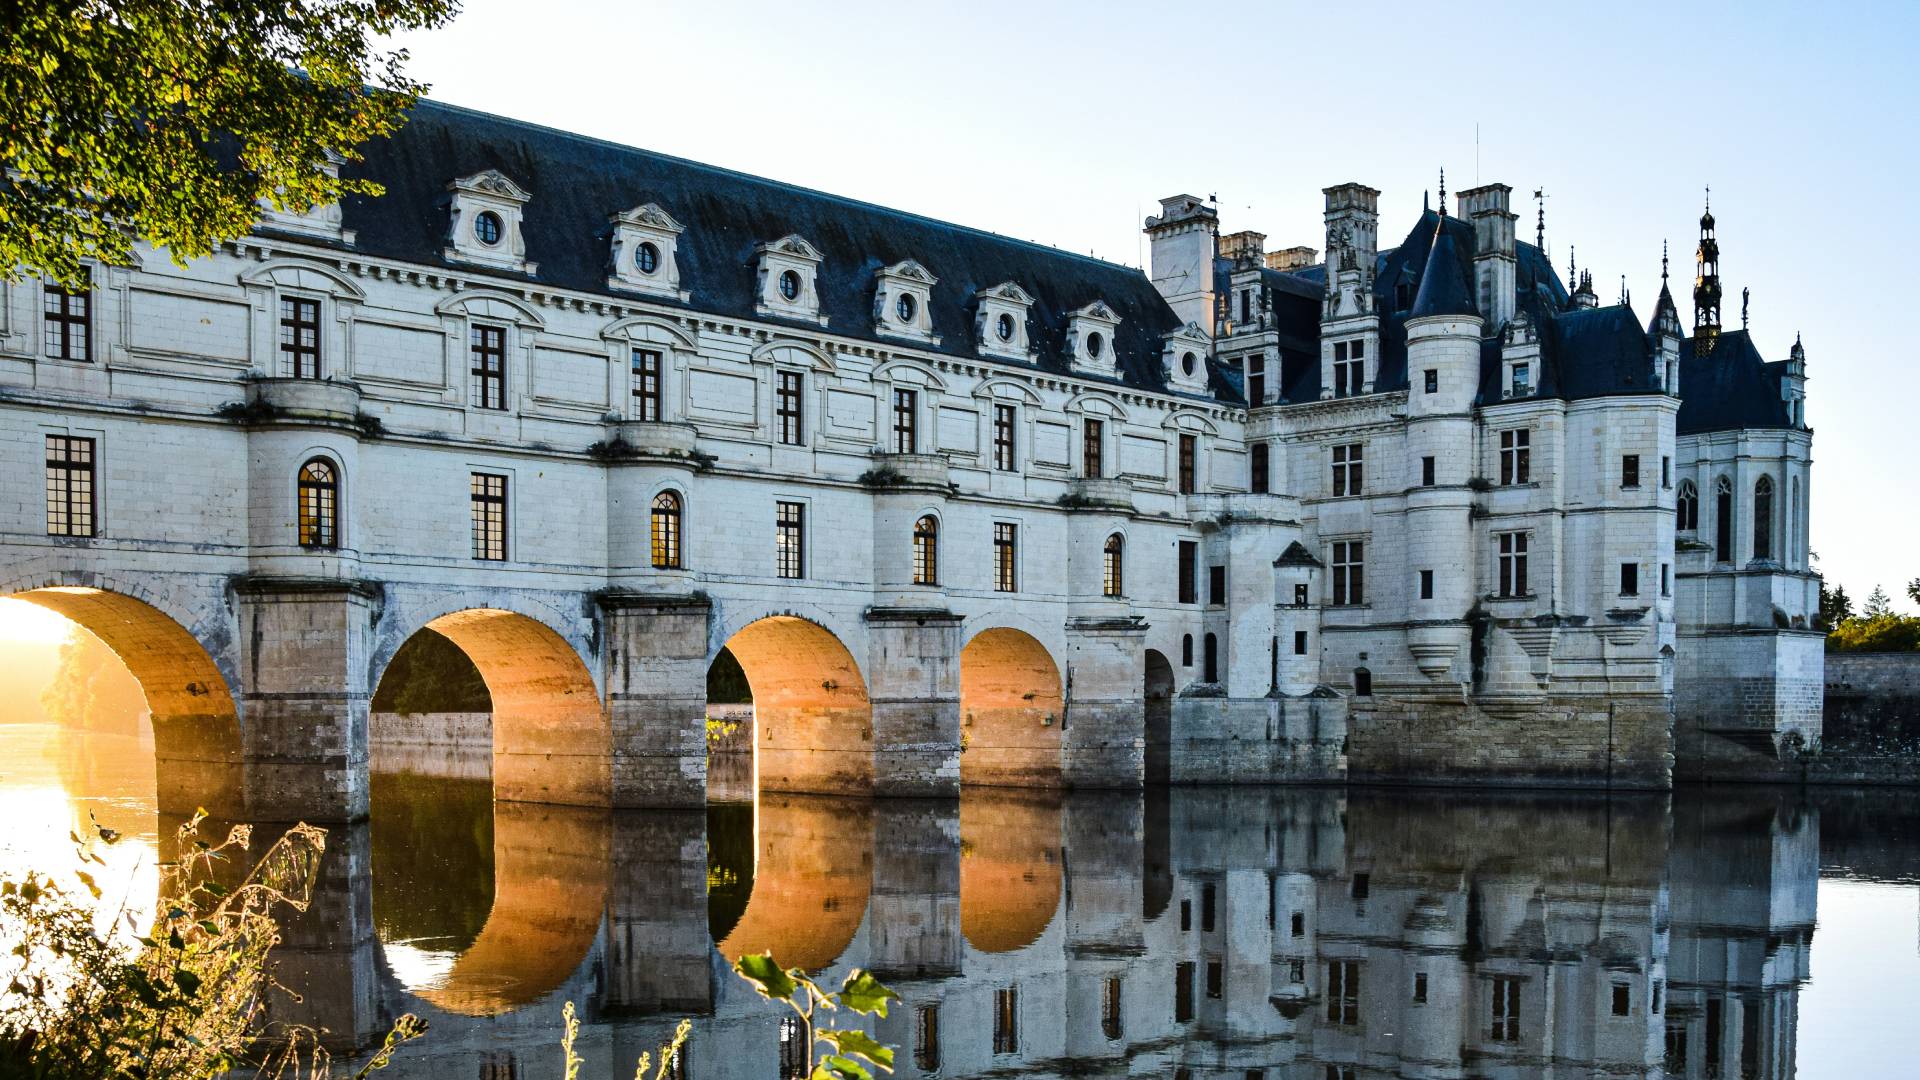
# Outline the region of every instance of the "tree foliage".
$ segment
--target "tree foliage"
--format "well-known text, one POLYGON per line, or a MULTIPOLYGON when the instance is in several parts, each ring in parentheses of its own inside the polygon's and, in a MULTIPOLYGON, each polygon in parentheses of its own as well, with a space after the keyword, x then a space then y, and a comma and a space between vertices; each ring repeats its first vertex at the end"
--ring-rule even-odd
POLYGON ((1890 614, 1891 610, 1891 599, 1881 586, 1876 585, 1866 598, 1861 614, 1864 618, 1871 619, 1890 614))
POLYGON ((359 145, 394 131, 424 86, 404 75, 405 51, 377 48, 380 36, 443 25, 458 11, 457 0, 11 0, 0 20, 0 275, 44 273, 73 285, 82 278, 82 259, 126 264, 136 238, 167 250, 176 262, 206 255, 221 241, 247 234, 264 203, 301 212, 349 193, 379 195, 379 186, 362 179, 341 179, 327 159, 357 160, 359 145))
POLYGON ((1826 650, 1833 652, 1900 652, 1920 650, 1920 617, 1908 617, 1889 612, 1884 614, 1847 619, 1834 626, 1826 640, 1826 650))
POLYGON ((1916 577, 1907 584, 1906 591, 1908 596, 1913 603, 1920 606, 1920 577, 1916 577))
POLYGON ((1853 616, 1852 602, 1846 593, 1844 587, 1836 585, 1830 589, 1823 580, 1820 589, 1819 612, 1820 626, 1830 630, 1853 616))
POLYGON ((870 973, 857 969, 849 972, 838 991, 827 992, 798 968, 782 969, 770 953, 740 957, 733 969, 767 1000, 786 1003, 795 1013, 805 1032, 809 1071, 807 1080, 873 1080, 869 1065, 892 1073, 895 1051, 857 1028, 825 1029, 814 1026, 816 1013, 844 1008, 856 1014, 886 1017, 889 1001, 898 1000, 898 994, 875 979, 870 973), (823 1045, 829 1052, 815 1065, 815 1048, 823 1045))

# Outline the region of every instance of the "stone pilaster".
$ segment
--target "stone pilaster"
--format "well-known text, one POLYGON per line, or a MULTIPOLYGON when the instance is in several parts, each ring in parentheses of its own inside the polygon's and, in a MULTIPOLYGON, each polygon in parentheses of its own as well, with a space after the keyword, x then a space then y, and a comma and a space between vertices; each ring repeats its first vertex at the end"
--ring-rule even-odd
POLYGON ((709 602, 702 596, 651 596, 623 593, 602 593, 598 600, 605 630, 606 705, 612 742, 612 797, 615 807, 702 808, 706 798, 706 685, 709 602))
POLYGON ((714 990, 709 960, 713 947, 708 926, 706 816, 696 810, 618 811, 613 818, 611 887, 608 899, 606 1004, 608 1011, 622 1015, 703 1014, 712 1011, 714 990))
POLYGON ((1068 689, 1063 740, 1062 778, 1068 787, 1113 788, 1140 788, 1144 777, 1145 705, 1143 696, 1146 623, 1136 617, 1072 619, 1067 626, 1068 689))
POLYGON ((961 971, 960 882, 960 830, 957 803, 950 800, 915 800, 882 800, 875 803, 873 880, 867 919, 872 935, 868 966, 884 981, 956 977, 961 971))
POLYGON ((952 797, 959 792, 960 678, 961 618, 944 610, 872 608, 866 612, 870 650, 865 670, 871 707, 874 745, 874 795, 885 797, 952 797))
MULTIPOLYGON (((385 1035, 379 1000, 378 942, 372 915, 370 827, 364 820, 328 830, 325 855, 318 861, 310 905, 304 912, 279 907, 281 940, 271 952, 275 979, 292 993, 269 994, 269 1018, 274 1023, 303 1025, 317 1030, 324 1045, 337 1054, 358 1052, 385 1035)), ((262 856, 280 836, 280 829, 268 827, 256 831, 251 856, 262 856)), ((202 835, 211 840, 216 834, 203 830, 202 835)))

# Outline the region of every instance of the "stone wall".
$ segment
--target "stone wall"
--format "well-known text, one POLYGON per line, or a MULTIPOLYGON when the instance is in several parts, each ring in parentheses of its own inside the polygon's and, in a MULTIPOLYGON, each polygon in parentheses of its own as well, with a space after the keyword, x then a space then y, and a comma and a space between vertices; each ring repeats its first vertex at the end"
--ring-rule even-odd
POLYGON ((1410 703, 1357 700, 1349 721, 1348 774, 1355 781, 1646 788, 1667 788, 1673 777, 1670 716, 1663 697, 1616 698, 1612 703, 1576 698, 1549 698, 1542 704, 1496 711, 1476 705, 1430 702, 1410 703))
POLYGON ((486 779, 492 776, 493 741, 492 716, 486 712, 469 713, 372 713, 369 724, 369 770, 379 773, 403 772, 439 778, 486 779))
POLYGON ((1920 652, 1898 653, 1834 653, 1826 654, 1823 745, 1831 749, 1886 750, 1920 750, 1920 652))

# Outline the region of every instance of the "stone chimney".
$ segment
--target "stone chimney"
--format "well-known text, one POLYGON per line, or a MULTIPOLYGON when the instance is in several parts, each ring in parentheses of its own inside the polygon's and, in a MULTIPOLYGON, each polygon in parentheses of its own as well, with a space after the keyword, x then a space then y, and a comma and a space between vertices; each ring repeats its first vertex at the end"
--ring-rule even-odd
POLYGON ((1230 260, 1237 268, 1243 265, 1259 265, 1263 258, 1265 234, 1250 230, 1246 230, 1222 236, 1219 241, 1219 257, 1230 260))
POLYGON ((1295 246, 1267 253, 1264 258, 1267 269, 1286 272, 1302 270, 1312 266, 1318 261, 1318 249, 1306 246, 1295 246))
POLYGON ((1161 214, 1147 217, 1144 230, 1150 239, 1150 280, 1183 324, 1193 323, 1210 335, 1216 332, 1214 268, 1218 238, 1218 211, 1197 196, 1183 194, 1161 199, 1161 214))
MULTIPOLYGON (((1325 225, 1328 239, 1325 250, 1329 261, 1334 260, 1347 246, 1352 248, 1357 266, 1371 279, 1377 247, 1379 191, 1358 183, 1351 182, 1323 189, 1325 200, 1325 225)), ((1331 285, 1338 267, 1332 267, 1328 276, 1331 285)))
POLYGON ((1472 224, 1474 229, 1474 259, 1477 307, 1484 319, 1489 333, 1496 332, 1512 317, 1516 298, 1516 277, 1517 267, 1515 229, 1518 216, 1510 211, 1511 186, 1496 183, 1482 186, 1458 193, 1459 216, 1472 224))

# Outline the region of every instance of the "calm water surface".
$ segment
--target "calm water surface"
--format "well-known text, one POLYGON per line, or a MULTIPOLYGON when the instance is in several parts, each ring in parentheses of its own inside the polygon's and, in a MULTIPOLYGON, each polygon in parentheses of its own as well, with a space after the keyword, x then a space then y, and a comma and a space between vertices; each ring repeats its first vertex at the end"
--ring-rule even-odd
MULTIPOLYGON (((306 996, 278 1011, 363 1044, 408 1010, 429 1016, 432 1032, 384 1075, 495 1080, 556 1076, 559 1007, 571 999, 586 1013, 584 1076, 621 1077, 685 1015, 695 1022, 685 1076, 768 1080, 785 1075, 780 1018, 725 969, 731 957, 772 948, 788 965, 876 969, 905 999, 874 1032, 900 1049, 899 1076, 1146 1076, 1331 1080, 1390 1077, 1888 1077, 1920 1075, 1920 792, 1685 789, 1670 797, 1587 798, 1402 791, 1182 789, 1143 796, 991 793, 941 803, 774 797, 692 813, 612 813, 493 803, 486 780, 377 775, 371 823, 334 832, 317 904, 289 927, 279 976, 306 996)), ((43 725, 0 725, 0 859, 8 870, 70 866, 68 831, 95 819, 131 837, 113 850, 109 902, 150 911, 159 835, 150 748, 129 737, 82 736, 43 725)))

